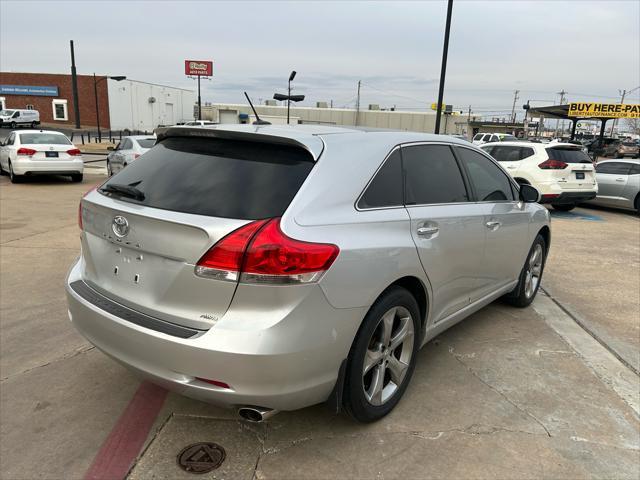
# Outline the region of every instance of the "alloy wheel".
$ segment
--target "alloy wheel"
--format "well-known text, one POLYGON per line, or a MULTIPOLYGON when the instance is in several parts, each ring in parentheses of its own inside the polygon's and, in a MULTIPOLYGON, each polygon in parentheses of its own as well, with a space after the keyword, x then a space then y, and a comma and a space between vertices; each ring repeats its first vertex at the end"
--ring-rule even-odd
POLYGON ((377 406, 385 404, 396 392, 400 388, 408 370, 413 352, 414 333, 414 323, 410 313, 406 308, 398 306, 390 309, 382 316, 369 341, 363 364, 362 381, 365 397, 370 404, 377 406))
POLYGON ((525 273, 525 294, 527 298, 531 298, 535 292, 539 284, 542 271, 543 255, 542 246, 537 242, 527 264, 527 269, 525 273))

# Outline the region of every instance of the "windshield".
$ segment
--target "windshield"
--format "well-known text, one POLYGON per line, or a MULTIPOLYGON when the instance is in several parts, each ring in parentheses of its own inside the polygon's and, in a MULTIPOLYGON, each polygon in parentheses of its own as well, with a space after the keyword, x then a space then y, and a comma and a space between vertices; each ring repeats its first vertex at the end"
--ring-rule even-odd
POLYGON ((61 134, 33 133, 24 133, 20 135, 20 140, 22 144, 42 144, 65 145, 72 145, 72 144, 67 137, 61 134))
POLYGON ((16 111, 12 110, 1 110, 0 112, 0 116, 11 116, 16 111))
POLYGON ((137 142, 142 148, 151 148, 155 144, 156 140, 155 138, 150 138, 146 139, 138 139, 137 142))

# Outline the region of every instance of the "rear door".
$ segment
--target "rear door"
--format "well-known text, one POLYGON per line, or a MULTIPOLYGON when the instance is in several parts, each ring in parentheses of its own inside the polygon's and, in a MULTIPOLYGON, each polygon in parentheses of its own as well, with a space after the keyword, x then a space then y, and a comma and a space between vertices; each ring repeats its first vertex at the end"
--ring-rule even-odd
POLYGON ((560 145, 556 146, 550 146, 545 149, 550 161, 560 162, 565 165, 563 168, 556 168, 548 169, 547 171, 551 179, 555 180, 563 189, 578 190, 589 190, 596 187, 595 169, 591 160, 582 150, 581 147, 573 145, 560 145))
POLYGON ((479 296, 491 293, 516 279, 523 266, 526 255, 530 247, 528 243, 529 215, 525 204, 517 200, 515 188, 506 173, 490 159, 474 150, 462 147, 455 147, 456 154, 460 159, 468 174, 477 208, 484 214, 482 225, 486 234, 486 247, 479 277, 479 296))
POLYGON ((598 200, 612 206, 620 206, 626 203, 624 196, 625 189, 628 183, 630 170, 632 165, 626 162, 621 162, 610 161, 596 164, 596 171, 598 183, 598 200))
POLYGON ((190 137, 172 137, 164 140, 104 184, 134 186, 144 194, 143 200, 107 192, 102 188, 87 195, 82 202, 83 233, 82 238, 83 280, 99 292, 135 310, 175 323, 197 328, 208 328, 226 312, 236 289, 236 281, 197 277, 194 273, 195 263, 218 241, 232 231, 253 220, 281 216, 313 167, 314 161, 310 154, 301 148, 264 143, 190 137))
POLYGON ((448 145, 422 144, 401 147, 405 179, 405 204, 410 217, 411 233, 424 269, 433 289, 433 305, 432 318, 437 322, 467 306, 475 295, 478 282, 477 277, 482 267, 486 235, 483 220, 482 207, 472 202, 457 161, 448 145))

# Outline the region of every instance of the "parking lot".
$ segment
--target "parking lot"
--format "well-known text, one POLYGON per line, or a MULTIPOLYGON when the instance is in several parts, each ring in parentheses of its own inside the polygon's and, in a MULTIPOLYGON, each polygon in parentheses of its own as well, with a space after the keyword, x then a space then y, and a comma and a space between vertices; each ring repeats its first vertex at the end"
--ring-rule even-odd
POLYGON ((139 382, 130 372, 94 348, 75 331, 68 318, 63 285, 64 275, 79 251, 77 207, 81 194, 106 177, 86 171, 83 184, 73 184, 62 178, 38 178, 12 186, 5 176, 0 179, 1 426, 1 478, 117 478, 123 471, 133 478, 193 478, 177 467, 176 456, 185 446, 200 441, 218 442, 227 452, 221 468, 199 478, 637 478, 640 474, 639 369, 640 307, 640 221, 634 215, 612 210, 579 208, 567 213, 552 212, 552 245, 543 283, 544 292, 530 308, 518 310, 497 301, 435 339, 421 351, 414 377, 403 400, 389 416, 371 425, 356 424, 345 415, 335 415, 322 405, 294 412, 282 412, 265 423, 254 425, 239 420, 233 411, 219 409, 139 382))

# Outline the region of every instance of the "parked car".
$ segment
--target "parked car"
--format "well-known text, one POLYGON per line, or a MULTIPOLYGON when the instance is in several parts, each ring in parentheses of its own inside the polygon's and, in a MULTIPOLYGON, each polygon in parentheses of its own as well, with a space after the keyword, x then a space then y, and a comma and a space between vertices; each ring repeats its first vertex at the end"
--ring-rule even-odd
POLYGON ((545 144, 518 141, 496 144, 484 145, 480 148, 495 158, 519 184, 530 184, 540 191, 542 203, 549 203, 555 210, 568 211, 574 208, 578 203, 595 198, 598 190, 592 161, 580 146, 572 144, 553 143, 545 144))
POLYGON ((466 135, 462 135, 454 134, 449 136, 464 141, 468 143, 470 143, 466 135))
POLYGON ((227 126, 209 129, 174 127, 161 131, 153 149, 81 199, 79 210, 82 249, 66 280, 70 320, 90 342, 143 376, 185 395, 236 408, 242 418, 258 422, 280 410, 292 410, 327 401, 336 409, 345 408, 357 421, 375 421, 390 412, 402 397, 416 365, 418 349, 436 335, 505 294, 513 305, 523 308, 532 302, 540 284, 550 239, 549 212, 537 203, 539 193, 529 185, 518 186, 492 158, 468 143, 448 137, 410 132, 370 132, 325 126, 227 126))
POLYGON ((83 171, 84 165, 80 150, 63 134, 55 131, 37 130, 12 131, 7 138, 0 145, 0 173, 8 172, 12 183, 18 183, 26 176, 48 174, 69 175, 74 182, 81 182, 83 178, 83 171))
POLYGON ((626 157, 637 158, 640 156, 640 146, 637 142, 631 141, 623 141, 618 144, 616 151, 614 153, 615 158, 622 158, 626 157))
POLYGON ((5 109, 0 111, 0 128, 7 126, 15 130, 19 126, 27 125, 34 130, 40 123, 40 118, 38 110, 20 109, 5 109))
POLYGON ((595 168, 599 191, 596 197, 588 202, 590 204, 634 210, 640 214, 640 160, 607 160, 598 163, 595 168))
POLYGON ((107 157, 107 170, 109 177, 118 172, 146 152, 155 144, 157 138, 148 136, 127 136, 122 138, 120 142, 112 150, 107 157))
POLYGON ((187 126, 192 126, 203 127, 208 126, 217 125, 218 123, 210 121, 200 120, 195 120, 193 121, 187 122, 182 125, 187 126))
POLYGON ((500 142, 507 141, 518 141, 517 137, 509 134, 499 133, 477 133, 473 138, 472 143, 478 145, 486 143, 500 142))

